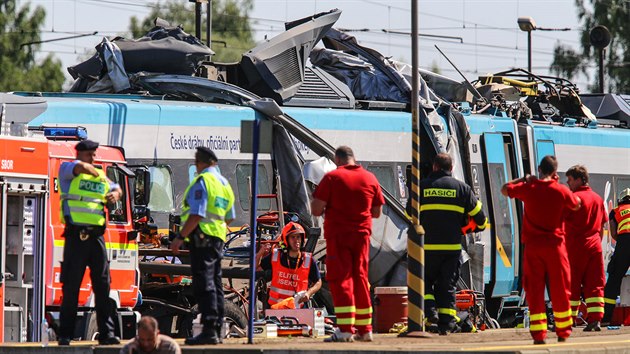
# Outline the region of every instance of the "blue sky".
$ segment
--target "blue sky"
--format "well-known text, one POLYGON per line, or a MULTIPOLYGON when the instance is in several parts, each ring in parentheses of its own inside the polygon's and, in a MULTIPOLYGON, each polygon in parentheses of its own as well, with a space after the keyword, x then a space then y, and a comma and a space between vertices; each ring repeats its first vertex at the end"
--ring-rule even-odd
MULTIPOLYGON (((559 42, 579 50, 579 27, 574 0, 419 0, 419 21, 420 33, 458 37, 462 38, 463 44, 456 40, 420 38, 420 65, 428 69, 435 63, 446 76, 457 77, 456 73, 433 46, 437 44, 459 67, 469 79, 475 79, 479 75, 504 70, 516 66, 527 67, 527 34, 518 30, 517 21, 518 16, 531 16, 539 27, 572 29, 565 32, 533 32, 533 67, 535 72, 546 74, 553 57, 553 46, 559 42)), ((411 1, 345 0, 328 1, 318 0, 255 0, 251 17, 256 39, 260 41, 282 32, 283 22, 339 7, 343 12, 335 27, 364 31, 354 33, 361 44, 368 46, 396 59, 411 61, 410 40, 409 35, 387 34, 383 30, 409 32, 411 20, 411 1)), ((52 52, 63 61, 64 67, 77 63, 99 43, 102 37, 126 34, 131 15, 143 18, 148 14, 151 0, 39 0, 30 0, 30 4, 44 6, 47 11, 47 19, 42 39, 48 39, 68 36, 72 33, 87 33, 98 31, 99 35, 45 44, 42 48, 41 56, 52 52)), ((583 89, 596 78, 579 77, 575 82, 583 89)), ((19 4, 25 4, 25 0, 18 0, 19 4)), ((188 32, 195 33, 191 27, 188 32)))

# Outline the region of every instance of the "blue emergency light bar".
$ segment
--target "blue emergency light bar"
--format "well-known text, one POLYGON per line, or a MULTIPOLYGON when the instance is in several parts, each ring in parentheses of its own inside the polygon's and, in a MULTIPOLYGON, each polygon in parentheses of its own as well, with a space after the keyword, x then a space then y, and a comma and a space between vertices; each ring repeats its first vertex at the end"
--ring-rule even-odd
POLYGON ((79 140, 83 140, 87 139, 87 132, 86 128, 82 127, 44 127, 44 136, 50 139, 58 139, 79 140))

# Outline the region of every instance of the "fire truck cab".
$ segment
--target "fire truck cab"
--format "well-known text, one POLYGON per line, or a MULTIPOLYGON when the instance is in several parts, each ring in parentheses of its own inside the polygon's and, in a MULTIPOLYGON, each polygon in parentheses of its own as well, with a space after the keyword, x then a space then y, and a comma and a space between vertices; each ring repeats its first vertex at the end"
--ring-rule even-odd
MULTIPOLYGON (((38 135, 18 137, 0 134, 0 342, 41 341, 41 329, 45 322, 51 330, 57 327, 55 320, 63 296, 60 279, 60 266, 63 259, 64 227, 60 217, 60 207, 59 168, 63 162, 75 160, 76 154, 74 147, 87 134, 79 128, 45 128, 38 135)), ((104 170, 109 179, 119 184, 123 191, 123 197, 114 205, 107 205, 107 226, 104 236, 110 262, 111 280, 110 298, 118 310, 116 334, 123 338, 133 337, 138 316, 132 309, 139 302, 138 233, 134 228, 133 199, 137 192, 131 189, 134 173, 127 168, 124 152, 121 148, 101 145, 96 152, 95 164, 104 170)), ((97 335, 92 288, 88 268, 85 273, 79 295, 79 315, 76 326, 75 338, 94 339, 97 335)), ((145 191, 139 191, 141 197, 145 191)))

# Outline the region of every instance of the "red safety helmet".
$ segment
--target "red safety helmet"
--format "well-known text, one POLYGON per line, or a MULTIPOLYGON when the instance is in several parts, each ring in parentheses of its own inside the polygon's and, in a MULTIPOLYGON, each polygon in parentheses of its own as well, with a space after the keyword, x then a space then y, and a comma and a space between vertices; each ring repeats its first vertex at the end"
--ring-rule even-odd
POLYGON ((291 235, 297 234, 301 235, 301 246, 304 246, 305 235, 305 231, 303 227, 299 223, 295 222, 289 222, 283 229, 281 235, 281 246, 286 248, 288 246, 287 237, 291 235))

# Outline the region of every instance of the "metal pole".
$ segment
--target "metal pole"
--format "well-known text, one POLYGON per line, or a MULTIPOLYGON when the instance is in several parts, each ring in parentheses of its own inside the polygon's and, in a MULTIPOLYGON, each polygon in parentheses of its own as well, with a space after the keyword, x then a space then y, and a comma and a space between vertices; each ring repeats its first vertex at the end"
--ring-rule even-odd
POLYGON ((206 8, 207 13, 206 26, 206 44, 209 49, 211 46, 211 36, 212 16, 212 0, 208 0, 207 5, 207 10, 206 8))
POLYGON ((409 306, 408 323, 408 333, 415 332, 424 332, 424 296, 425 292, 424 279, 424 231, 420 223, 420 137, 419 102, 418 23, 418 0, 412 0, 411 9, 412 16, 411 20, 412 32, 411 36, 412 62, 412 83, 411 102, 412 124, 412 170, 411 197, 413 211, 411 216, 413 227, 408 230, 408 270, 407 277, 409 306))
POLYGON ((250 220, 250 285, 249 308, 248 335, 248 344, 253 344, 253 325, 256 314, 256 234, 257 225, 256 222, 257 200, 258 190, 257 184, 258 166, 258 161, 260 122, 260 118, 256 114, 253 131, 253 152, 251 176, 251 183, 250 220))
MULTIPOLYGON (((527 32, 528 34, 528 70, 531 74, 532 70, 532 32, 531 30, 527 32)), ((530 79, 531 81, 531 76, 530 79)))
POLYGON ((599 91, 600 93, 604 93, 604 48, 600 48, 599 51, 599 91))
POLYGON ((195 3, 195 35, 200 41, 201 39, 201 4, 198 0, 195 3))

